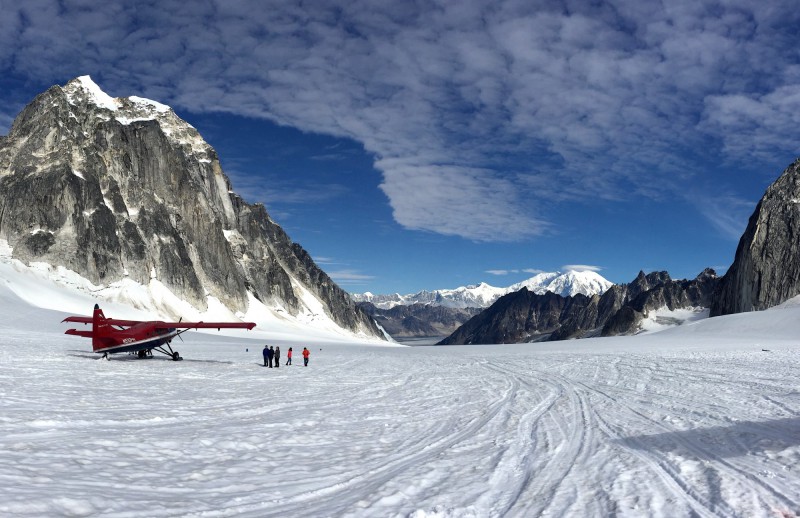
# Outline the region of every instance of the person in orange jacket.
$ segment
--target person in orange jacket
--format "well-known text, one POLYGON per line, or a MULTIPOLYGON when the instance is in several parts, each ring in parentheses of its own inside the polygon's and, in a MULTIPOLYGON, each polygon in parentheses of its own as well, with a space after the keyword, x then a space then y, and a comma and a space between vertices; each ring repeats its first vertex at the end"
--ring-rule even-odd
POLYGON ((308 364, 310 352, 305 346, 302 352, 302 353, 304 360, 304 366, 307 366, 308 364))
POLYGON ((286 365, 292 365, 292 358, 293 352, 292 347, 290 347, 287 353, 287 360, 285 364, 286 365))

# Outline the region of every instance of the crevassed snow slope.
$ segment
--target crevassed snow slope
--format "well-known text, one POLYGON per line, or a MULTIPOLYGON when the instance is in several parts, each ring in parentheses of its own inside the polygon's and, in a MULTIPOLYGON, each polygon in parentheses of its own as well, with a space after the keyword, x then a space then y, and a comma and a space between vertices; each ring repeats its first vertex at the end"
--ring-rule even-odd
POLYGON ((704 320, 650 335, 524 345, 388 348, 353 345, 313 345, 309 368, 303 367, 295 344, 295 365, 273 369, 261 368, 260 343, 187 332, 182 362, 121 356, 105 362, 86 352, 86 340, 61 334, 63 314, 31 307, 0 287, 0 516, 301 516, 453 517, 610 516, 795 516, 800 511, 800 309, 795 307, 704 320))

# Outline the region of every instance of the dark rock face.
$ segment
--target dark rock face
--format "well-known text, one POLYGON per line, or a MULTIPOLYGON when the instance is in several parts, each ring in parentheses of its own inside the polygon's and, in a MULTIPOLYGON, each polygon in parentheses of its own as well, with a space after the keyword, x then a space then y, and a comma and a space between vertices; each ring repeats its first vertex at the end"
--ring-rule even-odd
POLYGON ((800 159, 788 167, 776 181, 769 187, 757 206, 738 245, 733 263, 721 280, 719 291, 715 294, 711 309, 711 316, 767 309, 800 294, 800 205, 800 159))
POLYGON ((436 337, 447 336, 469 319, 480 312, 482 308, 454 308, 425 304, 399 305, 389 309, 382 309, 369 302, 360 302, 356 304, 376 320, 381 327, 394 338, 427 337, 436 337))
POLYGON ((249 303, 248 294, 291 315, 314 313, 303 302, 304 293, 318 300, 329 318, 345 329, 375 337, 383 336, 373 320, 356 307, 352 301, 270 217, 262 205, 249 205, 233 192, 215 153, 194 128, 176 116, 168 107, 139 98, 110 99, 86 78, 77 78, 63 87, 55 86, 35 98, 17 117, 8 136, 0 138, 0 239, 5 239, 13 249, 13 257, 24 262, 41 261, 71 269, 100 286, 127 278, 146 286, 154 279, 200 310, 206 310, 209 296, 215 297, 234 312, 246 312, 249 303))
POLYGON ((519 343, 635 333, 649 311, 667 307, 671 310, 690 307, 708 307, 718 282, 715 272, 707 268, 694 280, 673 281, 666 272, 654 272, 646 275, 642 272, 629 284, 615 285, 602 295, 565 297, 548 292, 542 296, 524 289, 501 297, 497 302, 471 319, 439 344, 443 345, 464 344, 519 343))
POLYGON ((451 335, 438 343, 442 345, 494 343, 515 343, 533 341, 545 338, 559 327, 565 309, 571 306, 574 298, 584 301, 588 298, 582 295, 574 297, 565 297, 549 292, 539 296, 524 288, 520 291, 503 296, 491 306, 465 323, 451 335))
POLYGON ((646 291, 642 291, 631 299, 606 321, 601 332, 601 336, 608 336, 624 334, 630 334, 646 316, 648 312, 666 307, 670 310, 693 307, 709 307, 715 290, 719 281, 714 270, 709 268, 705 270, 693 280, 683 280, 677 281, 670 279, 668 275, 661 277, 662 281, 646 291))

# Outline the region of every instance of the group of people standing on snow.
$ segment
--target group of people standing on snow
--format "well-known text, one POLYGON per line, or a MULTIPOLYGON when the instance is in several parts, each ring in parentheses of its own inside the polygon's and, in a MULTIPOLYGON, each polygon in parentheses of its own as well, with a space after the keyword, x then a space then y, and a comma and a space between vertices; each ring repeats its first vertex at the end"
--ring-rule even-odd
MULTIPOLYGON (((278 346, 274 347, 265 345, 263 350, 264 366, 266 367, 273 368, 273 362, 275 368, 280 368, 280 347, 278 346)), ((302 353, 304 362, 304 366, 308 366, 310 351, 304 346, 302 353)), ((287 353, 287 359, 285 365, 292 365, 293 348, 291 346, 287 353)))

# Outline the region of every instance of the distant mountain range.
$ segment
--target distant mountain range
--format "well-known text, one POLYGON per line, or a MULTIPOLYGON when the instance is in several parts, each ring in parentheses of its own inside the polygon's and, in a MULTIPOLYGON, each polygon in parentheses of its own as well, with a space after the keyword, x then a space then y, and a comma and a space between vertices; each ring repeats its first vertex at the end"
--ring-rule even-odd
POLYGON ((452 289, 426 290, 407 295, 394 294, 376 295, 371 293, 351 294, 351 298, 356 302, 368 302, 378 309, 390 309, 398 305, 409 306, 415 304, 431 305, 452 308, 487 308, 503 295, 519 291, 524 288, 533 293, 542 294, 550 292, 563 296, 573 296, 579 294, 588 295, 601 295, 614 284, 593 271, 571 271, 540 273, 526 280, 507 287, 495 287, 485 283, 452 289))
POLYGON ((545 273, 506 288, 495 288, 486 284, 403 296, 362 294, 353 298, 364 301, 359 304, 388 331, 403 336, 420 336, 424 333, 452 331, 440 345, 510 343, 557 340, 636 333, 648 328, 678 325, 694 319, 770 308, 800 294, 800 240, 800 162, 799 158, 768 188, 758 204, 738 245, 733 263, 721 279, 712 269, 706 269, 693 280, 672 280, 667 272, 641 273, 629 284, 613 285, 593 272, 545 273), (444 315, 438 308, 483 308, 471 318, 467 312, 444 315), (413 311, 397 311, 389 308, 415 303, 413 311))
MULTIPOLYGON (((566 296, 550 292, 539 294, 524 289, 505 295, 492 305, 466 322, 440 343, 444 345, 469 344, 518 343, 628 334, 640 331, 642 322, 653 313, 664 308, 670 311, 692 309, 695 313, 710 306, 712 296, 718 284, 718 279, 714 270, 706 269, 693 280, 672 280, 667 272, 640 273, 631 283, 615 285, 603 294, 566 296)), ((672 324, 681 324, 676 319, 672 324)))
POLYGON ((550 293, 565 297, 580 295, 600 295, 615 285, 593 271, 572 271, 541 273, 524 281, 505 287, 494 287, 485 283, 452 289, 425 291, 409 295, 375 295, 368 293, 351 295, 361 309, 374 318, 387 333, 396 339, 426 337, 444 337, 453 333, 463 324, 505 295, 523 290, 539 294, 550 293))
POLYGON ((640 273, 632 283, 614 286, 600 296, 563 296, 550 292, 542 295, 523 289, 506 295, 459 327, 439 344, 471 344, 514 343, 636 333, 652 325, 675 325, 707 315, 714 316, 766 309, 780 304, 800 294, 800 210, 800 159, 789 166, 767 190, 757 205, 739 242, 733 263, 721 279, 712 269, 706 269, 693 280, 673 281, 666 272, 640 273))

